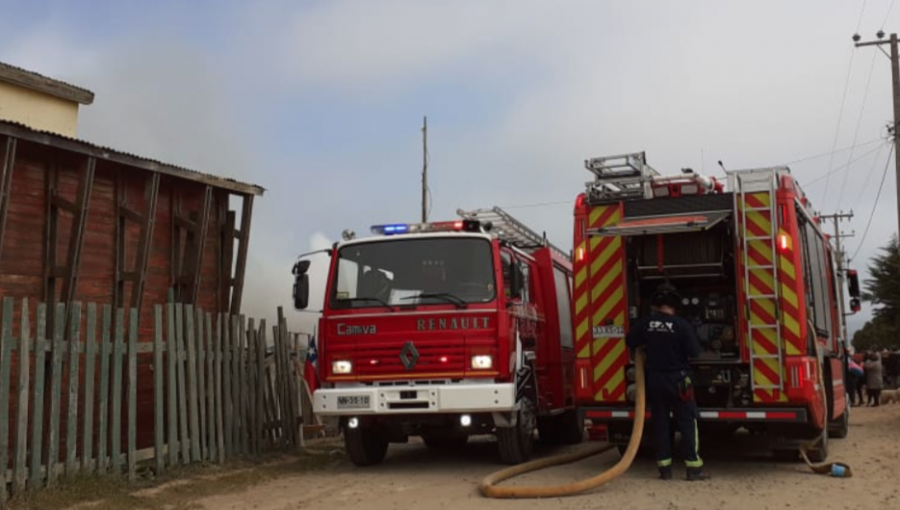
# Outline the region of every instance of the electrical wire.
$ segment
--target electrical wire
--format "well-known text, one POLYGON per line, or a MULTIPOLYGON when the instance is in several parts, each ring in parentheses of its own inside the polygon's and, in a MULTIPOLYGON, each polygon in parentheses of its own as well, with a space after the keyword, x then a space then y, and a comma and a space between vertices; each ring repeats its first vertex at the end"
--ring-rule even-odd
POLYGON ((783 163, 785 166, 789 166, 798 163, 804 162, 815 159, 836 154, 842 152, 856 148, 861 148, 883 140, 882 136, 857 145, 849 146, 829 152, 826 152, 783 163))
MULTIPOLYGON (((877 55, 875 52, 872 52, 872 58, 862 103, 857 121, 857 123, 854 134, 853 145, 855 145, 857 140, 869 93, 872 76, 877 55)), ((850 173, 848 164, 847 170, 844 174, 844 178, 840 190, 839 198, 837 202, 839 207, 842 205, 843 196, 846 189, 847 179, 850 173)), ((851 150, 848 161, 852 159, 853 154, 853 150, 851 150)))
POLYGON ((867 174, 866 179, 854 204, 854 208, 860 204, 867 189, 872 176, 874 172, 880 157, 882 146, 880 146, 878 152, 873 159, 869 170, 867 174))
POLYGON ((892 0, 886 13, 883 21, 880 28, 882 31, 887 21, 896 0, 892 0))
MULTIPOLYGON (((823 200, 827 198, 830 182, 830 177, 833 166, 833 158, 834 151, 837 145, 843 114, 845 102, 852 72, 853 64, 855 53, 854 49, 851 49, 850 61, 849 61, 841 103, 839 110, 839 115, 832 146, 832 155, 829 161, 828 169, 826 175, 827 176, 825 189, 823 193, 823 200)), ((859 15, 856 33, 858 33, 861 26, 863 16, 867 2, 864 1, 859 15)))
POLYGON ((868 233, 877 208, 880 197, 886 178, 891 160, 891 156, 895 148, 893 144, 892 144, 890 149, 876 197, 865 229, 861 239, 852 257, 850 257, 850 261, 854 260, 862 248, 868 233))
MULTIPOLYGON (((824 179, 827 179, 830 175, 838 172, 850 165, 863 159, 867 156, 871 154, 880 149, 880 147, 877 147, 868 151, 852 161, 833 169, 827 174, 816 178, 806 182, 804 187, 808 187, 815 183, 819 182, 824 179)), ((823 199, 824 202, 824 196, 823 199)))

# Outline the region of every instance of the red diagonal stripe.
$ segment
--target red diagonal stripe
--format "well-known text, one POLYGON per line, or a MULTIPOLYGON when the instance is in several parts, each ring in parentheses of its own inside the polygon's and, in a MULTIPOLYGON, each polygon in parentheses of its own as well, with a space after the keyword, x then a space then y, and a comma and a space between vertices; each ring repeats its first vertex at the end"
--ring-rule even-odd
MULTIPOLYGON (((611 298, 611 297, 619 287, 618 282, 614 281, 603 291, 595 302, 598 303, 603 303, 611 298)), ((609 318, 614 317, 613 312, 616 308, 614 306, 605 316, 600 318, 601 321, 604 321, 609 318)), ((624 301, 624 294, 623 297, 620 302, 624 301)))
POLYGON ((765 374, 764 375, 776 385, 780 379, 778 375, 761 360, 757 360, 756 364, 754 368, 765 374))
POLYGON ((748 251, 751 259, 759 265, 771 265, 771 264, 765 255, 767 255, 758 249, 758 244, 764 244, 770 255, 771 253, 771 246, 768 242, 764 241, 755 241, 748 245, 750 249, 748 251))
POLYGON ((591 358, 594 364, 598 364, 611 350, 615 348, 616 341, 612 340, 607 340, 603 345, 600 351, 595 354, 592 354, 591 358))
POLYGON ((754 342, 761 345, 768 353, 773 354, 777 353, 777 347, 757 329, 758 330, 754 330, 753 338, 754 342))
POLYGON ((608 397, 610 401, 618 401, 626 391, 626 381, 622 380, 624 381, 616 387, 611 393, 608 397))
POLYGON ((600 216, 594 224, 589 227, 594 228, 606 226, 609 220, 618 210, 618 206, 609 206, 600 216))
POLYGON ((615 238, 611 236, 607 237, 603 237, 595 248, 591 249, 590 257, 588 265, 588 270, 590 273, 590 266, 596 261, 609 245, 613 242, 615 238))
POLYGON ((774 294, 774 290, 772 289, 765 283, 756 275, 752 271, 748 274, 750 274, 750 278, 751 284, 759 290, 763 294, 774 294))
POLYGON ((627 362, 627 357, 628 349, 626 348, 622 354, 612 363, 608 369, 595 384, 595 388, 602 390, 613 376, 622 371, 627 362))
POLYGON ((751 312, 761 318, 765 324, 772 324, 775 322, 775 318, 771 315, 756 302, 758 300, 753 300, 751 303, 751 312))
POLYGON ((758 207, 762 207, 765 205, 759 199, 756 195, 751 194, 747 194, 745 197, 745 201, 749 206, 754 208, 758 207))
POLYGON ((757 224, 748 216, 746 223, 747 225, 747 230, 754 236, 765 236, 770 235, 770 232, 766 231, 763 227, 757 224))

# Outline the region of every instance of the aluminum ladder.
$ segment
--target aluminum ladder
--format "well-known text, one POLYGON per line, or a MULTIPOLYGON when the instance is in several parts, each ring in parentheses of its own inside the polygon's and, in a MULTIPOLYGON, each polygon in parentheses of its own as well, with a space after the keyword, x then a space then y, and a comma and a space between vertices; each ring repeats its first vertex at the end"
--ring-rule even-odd
POLYGON ((777 188, 778 170, 774 168, 729 172, 731 187, 735 194, 734 208, 740 234, 743 260, 743 287, 746 298, 746 309, 747 335, 751 366, 751 386, 756 400, 756 390, 784 392, 783 346, 779 316, 778 241, 777 188), (761 261, 767 254, 770 261, 761 261))
POLYGON ((646 163, 645 152, 633 153, 591 158, 585 161, 585 168, 595 175, 594 181, 585 182, 586 195, 591 203, 598 203, 634 199, 652 198, 652 192, 649 185, 652 178, 661 175, 646 163))
POLYGON ((548 247, 564 259, 569 260, 571 256, 548 241, 545 235, 540 235, 499 207, 495 206, 489 209, 485 208, 468 211, 458 209, 456 214, 465 219, 474 219, 483 223, 490 222, 492 226, 488 233, 494 235, 518 248, 529 252, 544 247, 548 247))

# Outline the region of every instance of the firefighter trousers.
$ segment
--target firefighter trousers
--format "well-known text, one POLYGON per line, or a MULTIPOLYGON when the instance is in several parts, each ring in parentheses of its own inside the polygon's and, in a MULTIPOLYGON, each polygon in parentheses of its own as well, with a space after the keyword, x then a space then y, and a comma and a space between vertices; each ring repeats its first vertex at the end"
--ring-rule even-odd
POLYGON ((699 415, 693 392, 693 385, 689 371, 677 371, 673 372, 652 372, 648 374, 648 385, 653 436, 655 443, 657 465, 661 468, 672 466, 672 439, 674 435, 670 431, 670 410, 680 433, 683 459, 687 468, 702 468, 703 462, 699 455, 699 442, 697 420, 699 415))

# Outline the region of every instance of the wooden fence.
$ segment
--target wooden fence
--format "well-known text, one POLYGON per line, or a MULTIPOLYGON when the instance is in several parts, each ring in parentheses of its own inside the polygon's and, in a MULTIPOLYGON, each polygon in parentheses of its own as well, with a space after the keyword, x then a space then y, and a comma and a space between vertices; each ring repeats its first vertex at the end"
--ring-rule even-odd
POLYGON ((9 296, 2 300, 2 340, 0 344, 0 444, 1 508, 11 494, 52 485, 59 477, 81 472, 103 475, 124 475, 134 481, 140 466, 160 473, 173 466, 195 462, 223 462, 230 457, 259 454, 265 450, 291 448, 303 441, 299 423, 301 380, 297 373, 297 337, 288 333, 282 309, 278 308, 278 322, 268 333, 265 320, 245 320, 244 316, 213 315, 187 305, 171 303, 154 307, 153 339, 138 338, 137 310, 113 309, 108 305, 72 303, 68 310, 63 303, 50 310, 41 302, 30 311, 27 298, 18 305, 9 296), (48 313, 54 313, 55 332, 47 336, 48 313), (139 392, 148 397, 139 402, 139 392))

